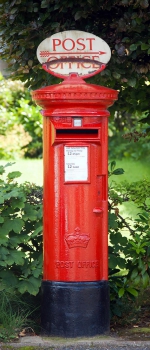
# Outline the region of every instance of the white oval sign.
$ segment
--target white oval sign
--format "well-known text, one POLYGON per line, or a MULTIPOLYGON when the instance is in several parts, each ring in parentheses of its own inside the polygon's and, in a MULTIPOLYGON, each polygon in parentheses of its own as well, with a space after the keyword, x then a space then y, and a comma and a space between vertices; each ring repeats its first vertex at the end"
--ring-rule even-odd
POLYGON ((81 31, 71 30, 57 33, 46 39, 41 42, 37 49, 37 57, 40 63, 46 63, 47 71, 57 76, 61 76, 65 77, 70 75, 72 73, 76 73, 79 75, 84 77, 93 75, 105 68, 105 64, 110 60, 111 54, 110 48, 106 42, 100 38, 90 33, 85 32, 81 31), (101 68, 103 64, 103 68, 101 68))

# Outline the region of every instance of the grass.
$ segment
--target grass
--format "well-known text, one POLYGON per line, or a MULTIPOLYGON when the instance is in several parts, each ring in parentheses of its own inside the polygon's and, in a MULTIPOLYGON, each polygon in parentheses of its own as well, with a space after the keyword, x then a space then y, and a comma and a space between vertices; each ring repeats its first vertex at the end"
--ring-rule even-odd
MULTIPOLYGON (((17 178, 19 183, 27 181, 32 182, 38 185, 42 185, 43 183, 43 160, 41 159, 21 159, 13 160, 11 162, 16 164, 12 164, 10 172, 11 171, 18 171, 22 172, 21 178, 17 178)), ((125 180, 132 182, 144 179, 145 178, 150 179, 150 177, 149 164, 139 161, 137 161, 129 159, 123 159, 122 161, 120 160, 116 161, 116 168, 123 168, 126 172, 122 175, 117 175, 111 176, 110 181, 114 180, 116 182, 121 182, 125 180)), ((0 165, 3 165, 8 163, 10 161, 0 160, 0 165)))
POLYGON ((10 161, 0 160, 0 165, 4 165, 10 162, 14 163, 13 164, 11 167, 7 168, 9 172, 12 171, 20 171, 22 174, 17 180, 18 183, 22 183, 26 181, 42 186, 43 182, 43 160, 41 159, 28 159, 18 158, 20 159, 10 161))
POLYGON ((121 182, 125 180, 130 181, 128 182, 133 182, 141 180, 145 178, 150 180, 150 173, 149 164, 146 162, 137 161, 130 159, 125 159, 121 160, 116 160, 116 168, 123 168, 125 172, 123 175, 115 176, 117 175, 111 176, 110 181, 114 180, 117 182, 121 182))
MULTIPOLYGON (((12 340, 16 340, 18 339, 18 335, 22 329, 28 325, 30 326, 31 322, 28 317, 34 312, 31 309, 32 306, 25 301, 16 293, 12 291, 3 290, 1 291, 0 292, 0 341, 6 342, 12 340)), ((33 320, 32 323, 33 325, 33 320)))

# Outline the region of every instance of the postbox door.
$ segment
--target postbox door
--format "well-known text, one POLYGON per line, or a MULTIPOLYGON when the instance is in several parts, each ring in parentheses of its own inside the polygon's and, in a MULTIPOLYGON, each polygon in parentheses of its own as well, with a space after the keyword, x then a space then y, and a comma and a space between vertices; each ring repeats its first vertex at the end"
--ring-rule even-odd
MULTIPOLYGON (((72 141, 55 144, 51 151, 51 156, 54 160, 54 168, 52 171, 55 175, 53 180, 54 184, 53 190, 51 185, 50 195, 51 209, 47 207, 47 214, 48 218, 45 218, 46 235, 44 252, 44 279, 60 281, 94 281, 108 279, 104 271, 107 271, 107 254, 107 217, 104 212, 107 210, 106 191, 106 175, 103 171, 102 166, 102 148, 100 142, 72 141)), ((47 192, 46 197, 50 196, 47 192)))

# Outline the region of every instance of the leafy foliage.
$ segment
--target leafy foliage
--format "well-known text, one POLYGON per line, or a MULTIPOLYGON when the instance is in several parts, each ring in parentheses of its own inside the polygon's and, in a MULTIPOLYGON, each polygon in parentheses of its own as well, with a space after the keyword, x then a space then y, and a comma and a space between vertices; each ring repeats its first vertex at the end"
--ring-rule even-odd
MULTIPOLYGON (((42 189, 34 185, 27 183, 20 185, 15 181, 20 175, 20 171, 10 172, 5 175, 6 168, 12 163, 8 163, 5 167, 1 166, 0 171, 1 178, 0 181, 0 227, 1 232, 0 241, 0 292, 7 290, 16 291, 22 294, 38 295, 41 282, 42 266, 42 189)), ((145 288, 149 285, 150 267, 150 231, 149 227, 150 219, 150 210, 148 201, 150 197, 150 184, 148 180, 144 180, 143 183, 139 182, 131 183, 121 183, 118 188, 114 181, 110 186, 109 191, 109 274, 111 305, 112 314, 121 315, 122 303, 125 298, 135 298, 141 288, 145 288), (139 215, 134 219, 121 217, 118 206, 127 201, 133 201, 139 208, 139 215)), ((109 172, 109 176, 122 174, 124 172, 122 168, 117 169, 114 161, 110 163, 109 172)))
POLYGON ((77 29, 93 33, 106 41, 112 50, 112 57, 107 69, 91 80, 96 83, 109 86, 116 89, 120 90, 120 97, 118 101, 112 109, 112 113, 116 110, 123 112, 125 111, 134 114, 135 110, 141 113, 149 110, 149 85, 145 85, 150 81, 150 66, 149 62, 150 46, 149 32, 150 30, 150 10, 148 0, 116 0, 113 2, 110 0, 105 1, 87 0, 77 0, 76 2, 65 0, 44 0, 40 1, 34 0, 16 0, 12 1, 0 0, 1 31, 0 38, 2 45, 2 50, 1 57, 8 62, 12 78, 21 80, 34 89, 41 86, 54 83, 57 80, 43 71, 36 58, 36 50, 40 42, 47 37, 57 32, 67 30, 77 29))
POLYGON ((19 106, 16 110, 16 112, 18 116, 18 122, 24 126, 24 130, 30 134, 31 138, 32 138, 30 142, 23 147, 25 150, 25 157, 35 158, 40 157, 42 157, 42 127, 43 129, 42 122, 42 117, 39 111, 39 108, 34 106, 31 101, 31 99, 26 100, 22 98, 19 102, 19 106))
POLYGON ((109 155, 111 159, 115 158, 116 159, 124 157, 128 158, 131 157, 134 159, 143 159, 149 161, 150 151, 150 134, 149 119, 148 112, 145 113, 140 117, 136 111, 133 116, 127 113, 122 113, 116 112, 114 118, 110 118, 109 127, 109 155))
POLYGON ((23 185, 19 185, 13 180, 20 176, 21 172, 9 172, 5 180, 4 176, 5 170, 10 163, 8 163, 5 167, 1 166, 0 171, 1 178, 0 183, 0 229, 1 233, 0 238, 0 291, 7 289, 14 289, 22 293, 28 292, 31 294, 36 295, 39 289, 42 264, 42 215, 41 192, 40 188, 34 185, 27 183, 23 185))
MULTIPOLYGON (((110 239, 109 254, 110 282, 111 294, 111 303, 112 313, 121 316, 121 304, 118 298, 130 296, 130 298, 138 296, 138 290, 145 288, 149 285, 150 279, 150 208, 149 204, 150 194, 150 182, 147 180, 143 180, 143 182, 139 181, 131 183, 124 182, 119 185, 112 182, 109 189, 109 235, 110 239), (119 212, 119 206, 127 201, 131 201, 140 208, 137 218, 133 219, 132 217, 126 218, 122 217, 119 212)), ((115 174, 115 162, 111 162, 109 174, 115 174)), ((121 174, 121 169, 118 170, 121 174)))
POLYGON ((16 141, 14 146, 13 142, 10 148, 5 141, 1 142, 0 153, 1 158, 9 159, 14 157, 16 153, 22 153, 25 157, 36 158, 42 156, 42 117, 39 111, 39 108, 34 106, 31 100, 30 93, 21 81, 13 81, 10 79, 1 79, 0 84, 0 137, 5 136, 5 139, 11 136, 11 132, 15 132, 15 137, 16 141), (21 138, 21 134, 23 139, 22 144, 20 144, 18 137, 19 135, 21 138), (20 131, 20 126, 22 126, 20 131))

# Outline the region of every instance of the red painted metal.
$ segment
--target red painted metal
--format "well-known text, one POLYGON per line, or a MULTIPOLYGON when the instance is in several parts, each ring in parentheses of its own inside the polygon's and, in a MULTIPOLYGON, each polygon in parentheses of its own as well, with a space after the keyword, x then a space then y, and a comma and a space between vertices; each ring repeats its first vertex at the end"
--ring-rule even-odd
POLYGON ((102 63, 101 63, 98 61, 88 59, 72 58, 66 58, 62 59, 59 59, 53 60, 49 62, 49 61, 44 63, 42 66, 43 69, 50 74, 62 79, 65 79, 69 77, 64 75, 56 72, 51 69, 51 64, 52 66, 56 63, 67 62, 71 63, 72 62, 92 63, 99 66, 99 69, 95 70, 93 68, 93 72, 89 74, 84 75, 83 78, 84 79, 91 77, 99 73, 106 68, 106 64, 102 63))
POLYGON ((43 138, 44 150, 43 154, 44 160, 44 270, 43 279, 51 281, 96 281, 108 279, 108 244, 107 171, 108 166, 107 153, 108 125, 107 127, 109 113, 106 109, 112 105, 117 98, 118 92, 114 90, 104 87, 85 83, 82 79, 74 74, 60 84, 46 87, 40 89, 32 92, 32 96, 36 103, 43 108, 42 113, 44 117, 44 131, 43 138), (83 179, 78 178, 78 174, 75 168, 72 180, 68 180, 65 174, 65 157, 69 146, 72 152, 76 151, 79 154, 85 154, 84 158, 86 175, 83 179), (74 118, 81 118, 81 126, 74 126, 74 118))

